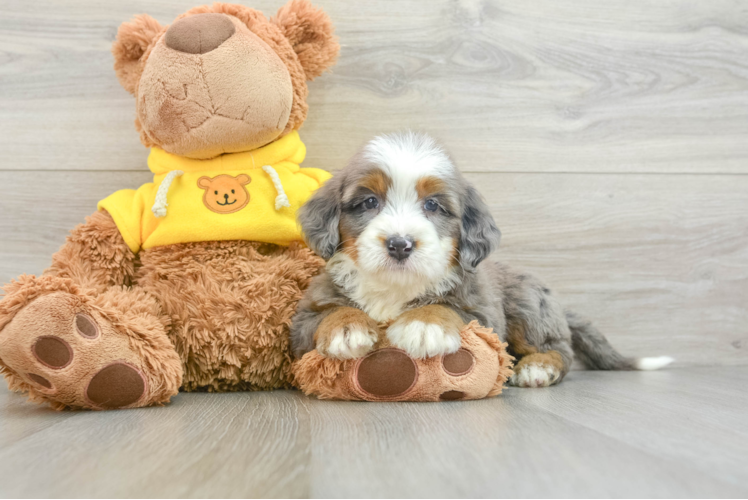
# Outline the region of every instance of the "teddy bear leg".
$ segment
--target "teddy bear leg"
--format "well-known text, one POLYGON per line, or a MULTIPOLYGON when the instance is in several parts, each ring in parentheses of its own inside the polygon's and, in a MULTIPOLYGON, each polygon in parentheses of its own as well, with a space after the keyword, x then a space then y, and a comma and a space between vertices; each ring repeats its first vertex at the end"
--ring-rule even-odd
POLYGON ((305 393, 324 399, 382 401, 449 401, 478 399, 495 396, 502 392, 503 385, 512 373, 512 358, 506 351, 506 346, 491 330, 479 326, 476 320, 463 327, 459 333, 461 343, 457 352, 426 358, 411 358, 405 350, 391 346, 387 340, 382 340, 375 350, 358 359, 341 360, 324 356, 316 350, 306 353, 301 359, 294 362, 293 370, 296 382, 305 393))
POLYGON ((52 265, 44 271, 44 275, 70 279, 81 287, 94 290, 100 293, 113 286, 132 285, 137 257, 130 249, 122 237, 112 217, 106 211, 98 211, 86 218, 86 222, 75 227, 69 234, 64 245, 52 257, 52 265))
POLYGON ((165 332, 166 323, 155 300, 143 291, 113 288, 101 294, 81 289, 69 279, 52 276, 33 277, 24 276, 6 287, 6 295, 0 303, 0 368, 12 390, 27 392, 30 400, 49 403, 56 409, 71 408, 110 409, 147 406, 166 402, 178 392, 182 376, 181 363, 165 332))

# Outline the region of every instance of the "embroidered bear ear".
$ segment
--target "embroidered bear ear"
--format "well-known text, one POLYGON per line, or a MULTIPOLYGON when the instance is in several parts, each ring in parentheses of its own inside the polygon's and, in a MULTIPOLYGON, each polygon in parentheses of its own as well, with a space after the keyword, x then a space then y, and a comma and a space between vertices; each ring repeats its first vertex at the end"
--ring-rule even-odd
POLYGON ((117 76, 122 86, 129 92, 134 95, 138 85, 149 50, 161 34, 168 28, 161 25, 153 18, 145 14, 137 15, 132 21, 122 23, 119 28, 116 39, 113 44, 112 51, 115 60, 114 67, 117 76))
POLYGON ((203 189, 207 189, 210 187, 212 180, 210 177, 205 176, 198 178, 198 186, 203 189))
POLYGON ((236 177, 236 180, 239 184, 244 185, 248 184, 251 182, 251 178, 247 175, 245 174, 241 174, 236 177))
POLYGON ((309 0, 290 0, 287 4, 280 8, 276 16, 270 20, 279 26, 290 42, 304 70, 307 80, 312 80, 320 75, 335 63, 340 49, 337 39, 334 35, 334 27, 328 15, 320 9, 313 6, 309 0))

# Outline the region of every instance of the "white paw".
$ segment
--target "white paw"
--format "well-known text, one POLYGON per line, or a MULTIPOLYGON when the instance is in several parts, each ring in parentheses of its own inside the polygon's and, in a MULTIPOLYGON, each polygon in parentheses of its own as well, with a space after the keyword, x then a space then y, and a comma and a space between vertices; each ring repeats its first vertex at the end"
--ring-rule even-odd
POLYGON ((393 345, 404 350, 413 358, 426 358, 455 352, 460 348, 461 340, 458 332, 446 332, 442 326, 436 324, 413 321, 408 323, 394 323, 387 331, 387 336, 393 345))
MULTIPOLYGON (((350 325, 333 331, 331 337, 330 342, 326 350, 326 356, 339 359, 352 359, 361 357, 368 353, 377 340, 376 336, 370 334, 364 327, 357 325, 350 325)), ((322 346, 318 346, 318 351, 323 352, 322 346)))
POLYGON ((532 364, 528 364, 522 366, 509 380, 510 384, 515 386, 528 388, 529 387, 547 387, 556 381, 560 375, 560 371, 556 368, 550 365, 532 364))

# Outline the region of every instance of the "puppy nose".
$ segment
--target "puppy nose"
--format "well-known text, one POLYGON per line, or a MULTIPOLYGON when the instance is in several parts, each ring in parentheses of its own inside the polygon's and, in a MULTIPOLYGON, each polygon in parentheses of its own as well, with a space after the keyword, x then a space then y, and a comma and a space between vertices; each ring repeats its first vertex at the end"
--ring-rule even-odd
POLYGON ((192 15, 179 20, 172 24, 168 29, 165 36, 166 46, 178 51, 193 54, 204 54, 217 48, 235 32, 235 27, 227 15, 215 13, 205 13, 192 15))
POLYGON ((413 248, 413 239, 408 236, 404 237, 398 236, 390 236, 385 242, 389 255, 399 261, 401 261, 409 257, 413 248))

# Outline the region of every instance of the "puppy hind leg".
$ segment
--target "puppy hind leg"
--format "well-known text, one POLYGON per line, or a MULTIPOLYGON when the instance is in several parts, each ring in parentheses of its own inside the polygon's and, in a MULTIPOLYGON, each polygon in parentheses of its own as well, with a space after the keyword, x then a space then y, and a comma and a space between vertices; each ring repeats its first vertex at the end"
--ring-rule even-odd
POLYGON ((514 368, 515 373, 508 382, 512 385, 523 387, 545 387, 559 383, 568 371, 572 361, 571 346, 561 341, 551 342, 541 347, 537 347, 528 343, 522 325, 512 324, 508 326, 508 334, 507 341, 509 345, 509 352, 518 359, 514 368))
POLYGON ((514 368, 515 374, 509 382, 520 387, 544 387, 559 383, 569 370, 573 360, 573 352, 571 342, 571 333, 565 320, 563 310, 548 289, 537 283, 528 282, 507 297, 511 302, 507 304, 507 339, 510 351, 518 360, 514 368))

